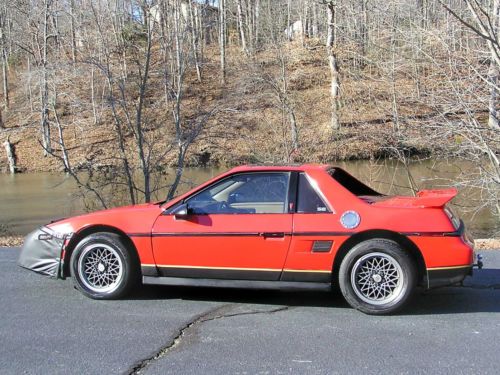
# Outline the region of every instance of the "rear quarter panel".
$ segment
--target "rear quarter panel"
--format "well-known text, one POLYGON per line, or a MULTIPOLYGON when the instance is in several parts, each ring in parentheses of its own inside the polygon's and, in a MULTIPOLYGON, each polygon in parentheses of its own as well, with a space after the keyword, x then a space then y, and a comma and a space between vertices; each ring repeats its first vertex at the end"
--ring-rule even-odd
MULTIPOLYGON (((453 225, 442 208, 398 207, 378 207, 370 204, 360 199, 346 189, 336 181, 324 170, 312 170, 307 172, 310 177, 315 180, 333 210, 330 218, 323 215, 311 215, 307 224, 301 224, 301 230, 305 227, 310 230, 339 232, 339 234, 330 238, 334 242, 330 256, 326 254, 320 256, 332 264, 337 252, 342 245, 351 235, 371 230, 386 230, 402 234, 410 239, 420 250, 427 268, 472 264, 472 249, 459 237, 442 236, 442 234, 456 231, 453 225), (339 221, 343 213, 351 210, 356 211, 361 217, 359 226, 352 230, 344 228, 339 221), (338 235, 343 232, 347 235, 338 235)), ((323 264, 322 269, 328 266, 323 264)))

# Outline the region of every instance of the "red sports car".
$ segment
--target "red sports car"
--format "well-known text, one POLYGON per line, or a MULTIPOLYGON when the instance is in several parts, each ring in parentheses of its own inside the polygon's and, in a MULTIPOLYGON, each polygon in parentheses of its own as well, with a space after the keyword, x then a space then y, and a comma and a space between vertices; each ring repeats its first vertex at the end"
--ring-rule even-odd
POLYGON ((474 256, 472 239, 466 234, 463 222, 445 205, 457 194, 455 189, 421 191, 414 197, 381 195, 341 169, 325 165, 303 165, 299 166, 244 166, 235 168, 170 201, 111 209, 62 220, 43 226, 27 236, 19 260, 20 265, 40 273, 63 279, 71 275, 77 288, 87 296, 97 299, 113 299, 125 296, 138 283, 150 284, 274 288, 339 288, 349 304, 360 311, 371 314, 393 313, 406 303, 417 286, 428 288, 458 283, 472 273, 474 256))

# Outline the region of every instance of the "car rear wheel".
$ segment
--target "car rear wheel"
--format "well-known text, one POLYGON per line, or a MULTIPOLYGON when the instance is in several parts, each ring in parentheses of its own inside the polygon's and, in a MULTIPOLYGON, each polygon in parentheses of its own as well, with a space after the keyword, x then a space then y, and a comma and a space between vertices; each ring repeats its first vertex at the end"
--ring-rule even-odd
POLYGON ((392 241, 383 239, 374 239, 360 243, 350 250, 342 262, 339 272, 339 282, 342 293, 348 303, 354 308, 368 314, 379 315, 393 313, 402 308, 409 300, 415 288, 417 276, 414 263, 410 255, 403 250, 398 244, 392 241))
POLYGON ((78 243, 71 256, 71 271, 75 286, 79 290, 85 295, 94 299, 116 299, 125 296, 137 284, 138 276, 138 268, 137 263, 131 251, 119 235, 112 233, 96 233, 88 236, 78 243))

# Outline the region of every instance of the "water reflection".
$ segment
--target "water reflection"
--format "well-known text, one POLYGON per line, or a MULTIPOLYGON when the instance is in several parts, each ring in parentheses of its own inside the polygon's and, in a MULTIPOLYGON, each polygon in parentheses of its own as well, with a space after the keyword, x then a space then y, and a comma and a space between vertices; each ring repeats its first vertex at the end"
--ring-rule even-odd
MULTIPOLYGON (((25 234, 37 226, 52 220, 85 212, 87 206, 98 208, 97 202, 89 201, 86 206, 78 195, 78 189, 71 177, 56 173, 29 173, 16 175, 0 174, 0 224, 7 224, 14 233, 25 234)), ((451 187, 458 176, 464 169, 471 168, 462 162, 429 160, 422 162, 413 162, 408 170, 396 162, 388 160, 380 162, 360 161, 352 161, 335 163, 381 192, 389 194, 412 194, 412 185, 420 189, 451 187)), ((485 209, 475 213, 481 191, 468 189, 461 191, 454 203, 457 209, 475 236, 482 237, 497 235, 500 230, 500 219, 485 209)), ((221 173, 224 169, 214 168, 187 168, 179 193, 184 191, 221 173)), ((154 194, 154 199, 163 200, 168 189, 165 188, 154 194)), ((173 173, 165 177, 165 186, 171 181, 173 173)))

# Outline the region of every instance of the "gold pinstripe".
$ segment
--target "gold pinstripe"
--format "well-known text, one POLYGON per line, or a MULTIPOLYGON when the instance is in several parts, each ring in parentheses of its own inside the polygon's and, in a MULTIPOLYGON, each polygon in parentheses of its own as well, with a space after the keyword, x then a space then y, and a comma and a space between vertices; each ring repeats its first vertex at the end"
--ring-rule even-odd
POLYGON ((463 265, 459 266, 455 266, 443 267, 439 267, 427 268, 427 271, 440 270, 456 269, 465 268, 469 268, 473 266, 471 265, 463 265))
POLYGON ((311 270, 293 269, 285 269, 282 271, 287 272, 301 272, 318 273, 331 273, 331 271, 327 270, 311 270))

